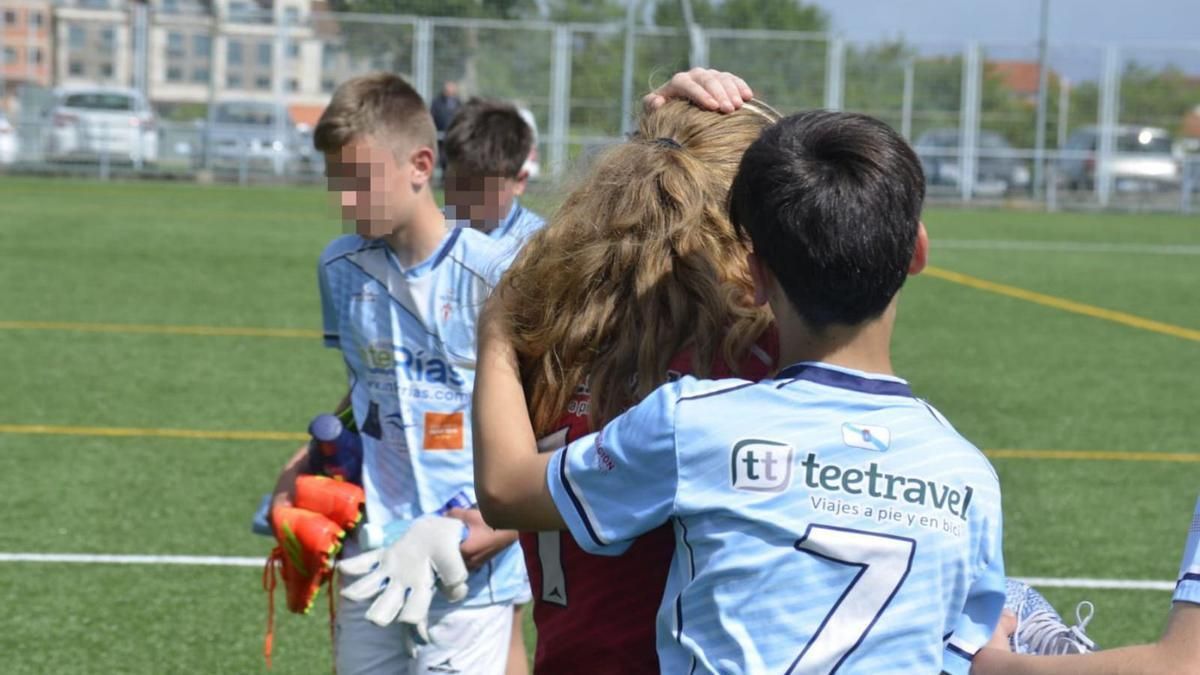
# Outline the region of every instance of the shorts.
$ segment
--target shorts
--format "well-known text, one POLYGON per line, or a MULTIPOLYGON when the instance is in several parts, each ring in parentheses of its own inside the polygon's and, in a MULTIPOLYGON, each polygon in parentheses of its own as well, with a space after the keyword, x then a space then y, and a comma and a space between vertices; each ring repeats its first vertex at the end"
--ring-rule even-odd
POLYGON ((506 667, 512 631, 513 605, 500 604, 477 607, 456 607, 446 610, 431 610, 428 620, 428 629, 431 643, 420 647, 414 659, 406 653, 404 631, 409 629, 397 623, 382 628, 367 620, 364 616, 372 601, 355 602, 340 598, 335 625, 334 654, 337 675, 443 675, 459 673, 465 675, 503 675, 506 667))

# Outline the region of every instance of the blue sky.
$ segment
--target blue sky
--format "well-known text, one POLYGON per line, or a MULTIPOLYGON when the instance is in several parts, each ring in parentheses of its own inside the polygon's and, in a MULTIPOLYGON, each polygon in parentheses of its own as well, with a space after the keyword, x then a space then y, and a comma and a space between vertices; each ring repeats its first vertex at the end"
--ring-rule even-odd
MULTIPOLYGON (((1076 80, 1096 79, 1101 71, 1104 56, 1101 43, 1120 44, 1122 58, 1153 66, 1173 65, 1200 77, 1200 0, 1051 0, 1048 27, 1051 68, 1076 80)), ((1034 60, 1042 0, 806 0, 823 8, 831 17, 832 29, 851 40, 871 41, 901 37, 925 53, 958 51, 966 40, 979 40, 989 59, 1034 60)))
MULTIPOLYGON (((1041 4, 1038 0, 809 0, 827 11, 832 19, 833 27, 850 38, 878 38, 902 35, 910 39, 935 38, 993 40, 1036 40, 1041 4)), ((1109 41, 1190 41, 1200 50, 1200 0, 1050 0, 1049 30, 1052 41, 1071 42, 1109 41)))

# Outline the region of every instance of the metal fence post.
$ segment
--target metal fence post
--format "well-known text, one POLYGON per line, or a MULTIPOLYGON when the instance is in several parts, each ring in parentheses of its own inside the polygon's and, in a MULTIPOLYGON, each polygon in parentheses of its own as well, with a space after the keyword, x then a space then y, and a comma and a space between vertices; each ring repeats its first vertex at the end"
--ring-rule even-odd
POLYGON ((1196 177, 1200 172, 1200 158, 1185 157, 1182 163, 1182 179, 1180 191, 1180 201, 1179 208, 1181 213, 1188 214, 1192 213, 1192 197, 1196 177))
POLYGON ((1060 90, 1059 94, 1056 142, 1057 150, 1061 153, 1065 147, 1068 133, 1070 98, 1071 83, 1067 77, 1063 76, 1059 80, 1060 90))
POLYGON ((1103 74, 1101 84, 1099 119, 1100 125, 1100 136, 1098 146, 1098 155, 1096 159, 1095 186, 1097 196, 1102 206, 1107 206, 1110 200, 1112 187, 1111 165, 1117 120, 1120 83, 1119 49, 1114 45, 1109 45, 1106 50, 1103 74))
POLYGON ((1038 83, 1035 122, 1035 137, 1033 179, 1034 199, 1041 197, 1043 185, 1046 137, 1045 139, 1048 90, 1047 37, 1049 10, 1049 0, 1042 0, 1038 44, 1038 83))
POLYGON ((276 7, 274 17, 275 29, 274 50, 274 76, 272 80, 272 96, 275 108, 272 115, 272 142, 271 153, 273 174, 278 177, 284 174, 285 152, 287 148, 282 131, 288 112, 287 104, 284 93, 284 82, 286 75, 287 41, 287 23, 281 7, 276 7))
MULTIPOLYGON (((8 107, 7 96, 7 78, 6 80, 7 63, 4 58, 4 30, 0 26, 0 111, 6 112, 8 107)), ((48 17, 45 21, 46 30, 50 31, 53 24, 48 17)), ((52 54, 47 54, 45 63, 49 64, 53 62, 52 54)), ((57 40, 51 37, 51 43, 56 44, 57 40)))
POLYGON ((133 88, 148 97, 148 25, 148 16, 147 6, 143 3, 138 2, 132 4, 133 14, 133 28, 132 45, 133 67, 133 88))
POLYGON ((1048 170, 1045 174, 1046 185, 1045 186, 1045 195, 1046 199, 1045 206, 1047 211, 1054 212, 1059 211, 1058 200, 1058 172, 1057 163, 1051 163, 1048 170))
POLYGON ((415 21, 414 28, 413 55, 414 87, 425 101, 432 100, 434 90, 432 69, 433 59, 433 25, 431 19, 422 18, 415 21))
POLYGON ((628 0, 626 6, 622 83, 621 123, 620 127, 622 135, 627 135, 633 131, 633 84, 635 61, 635 44, 636 12, 641 2, 637 0, 628 0))
POLYGON ((560 25, 554 29, 553 48, 551 63, 552 76, 550 90, 549 123, 549 173, 556 178, 561 175, 566 166, 567 144, 570 116, 570 92, 572 61, 572 32, 569 27, 560 25))
POLYGON ((911 142, 912 140, 912 121, 915 66, 913 60, 910 59, 905 62, 903 70, 903 86, 901 120, 901 133, 903 137, 911 142))
POLYGON ((212 129, 215 119, 215 111, 219 78, 228 68, 226 53, 227 45, 226 40, 219 40, 220 34, 220 10, 214 5, 210 7, 209 40, 210 48, 208 60, 209 75, 205 106, 205 123, 198 141, 202 149, 202 166, 205 172, 211 171, 213 162, 211 143, 212 129), (218 69, 218 58, 222 66, 218 69))
POLYGON ((1047 208, 1051 211, 1058 211, 1058 191, 1059 175, 1068 132, 1070 83, 1069 79, 1064 76, 1059 77, 1059 90, 1058 113, 1056 135, 1056 151, 1050 161, 1047 182, 1047 208))
POLYGON ((964 49, 959 152, 959 182, 961 199, 968 202, 972 197, 974 188, 981 91, 980 85, 982 68, 979 42, 969 41, 964 49))
POLYGON ((845 42, 842 37, 832 37, 827 44, 826 74, 825 83, 825 98, 824 107, 830 110, 841 110, 843 103, 844 64, 845 42))
MULTIPOLYGON (((145 99, 149 102, 148 69, 148 13, 147 6, 143 3, 134 3, 133 8, 133 37, 132 44, 133 66, 133 88, 142 94, 145 99)), ((137 130, 136 149, 133 164, 135 169, 141 170, 144 162, 144 130, 139 126, 137 130)))
MULTIPOLYGON (((31 10, 27 8, 25 11, 26 27, 25 68, 26 80, 32 83, 35 78, 34 69, 34 65, 29 57, 37 43, 36 38, 36 32, 32 24, 29 20, 29 15, 31 10)), ((49 17, 43 17, 43 24, 49 24, 49 17)), ((43 59, 48 59, 49 54, 44 54, 43 59)))
POLYGON ((707 34, 701 26, 694 24, 688 26, 690 46, 690 67, 708 67, 709 63, 709 47, 707 34))

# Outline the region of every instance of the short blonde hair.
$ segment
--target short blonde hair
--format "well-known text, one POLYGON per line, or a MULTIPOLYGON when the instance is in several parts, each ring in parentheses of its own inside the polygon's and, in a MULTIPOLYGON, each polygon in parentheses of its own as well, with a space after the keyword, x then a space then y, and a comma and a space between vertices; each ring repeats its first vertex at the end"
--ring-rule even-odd
POLYGON ((373 136, 388 144, 393 152, 398 154, 419 146, 429 147, 436 153, 437 137, 433 119, 421 96, 399 76, 389 73, 377 73, 350 79, 338 86, 330 102, 322 114, 314 132, 314 147, 322 153, 336 153, 358 137, 373 136))

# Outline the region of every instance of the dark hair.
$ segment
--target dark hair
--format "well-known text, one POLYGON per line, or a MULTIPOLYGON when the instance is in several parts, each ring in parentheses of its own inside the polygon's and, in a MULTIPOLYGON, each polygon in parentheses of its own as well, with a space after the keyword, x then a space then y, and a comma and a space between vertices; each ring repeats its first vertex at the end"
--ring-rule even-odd
POLYGON ((513 105, 499 101, 471 98, 456 114, 445 133, 443 152, 448 166, 457 173, 468 176, 517 178, 530 152, 533 142, 533 131, 513 105))
POLYGON ((793 115, 768 128, 744 155, 730 192, 730 219, 741 234, 748 234, 755 252, 778 281, 793 308, 812 329, 820 331, 832 324, 854 325, 880 315, 904 283, 914 250, 926 186, 920 162, 906 141, 886 124, 867 115, 824 111, 809 111, 793 115))
POLYGON ((326 153, 336 153, 359 136, 379 136, 392 147, 393 152, 407 149, 414 144, 436 149, 436 131, 433 120, 420 95, 399 76, 388 73, 375 73, 346 80, 335 91, 329 104, 323 112, 314 130, 313 139, 315 150, 326 153))

